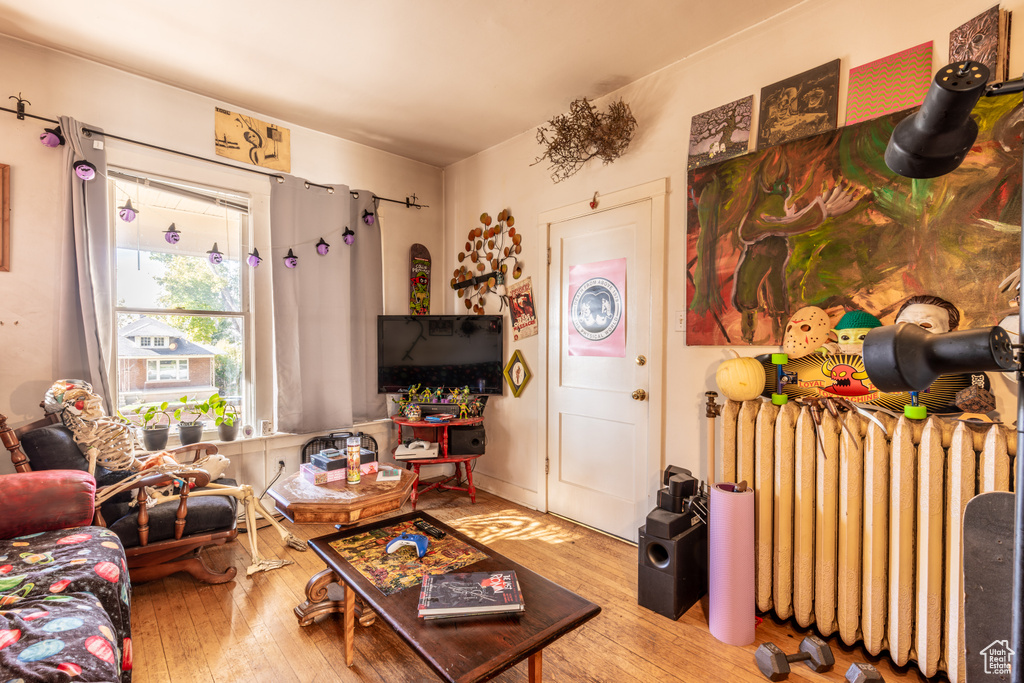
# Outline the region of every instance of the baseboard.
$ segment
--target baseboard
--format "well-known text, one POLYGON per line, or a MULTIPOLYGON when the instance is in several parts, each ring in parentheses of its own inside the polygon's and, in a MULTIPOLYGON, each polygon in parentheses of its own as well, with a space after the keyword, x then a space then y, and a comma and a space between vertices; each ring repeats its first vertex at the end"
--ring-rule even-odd
POLYGON ((538 504, 539 494, 509 482, 487 476, 478 472, 474 472, 474 485, 479 489, 531 509, 544 511, 544 507, 538 504))

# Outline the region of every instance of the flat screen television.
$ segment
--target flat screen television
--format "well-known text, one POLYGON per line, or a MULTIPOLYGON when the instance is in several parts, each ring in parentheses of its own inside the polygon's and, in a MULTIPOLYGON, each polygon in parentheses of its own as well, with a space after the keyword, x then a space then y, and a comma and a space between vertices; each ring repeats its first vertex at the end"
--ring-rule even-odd
POLYGON ((503 315, 422 315, 418 316, 378 315, 377 357, 378 393, 401 393, 414 384, 424 388, 454 389, 468 387, 472 394, 501 394, 503 378, 503 315))

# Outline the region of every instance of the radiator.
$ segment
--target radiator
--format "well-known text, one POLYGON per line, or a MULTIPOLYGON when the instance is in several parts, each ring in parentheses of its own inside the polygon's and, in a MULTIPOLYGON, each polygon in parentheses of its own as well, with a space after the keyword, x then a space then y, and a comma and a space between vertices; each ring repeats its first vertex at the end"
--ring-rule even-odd
POLYGON ((756 608, 816 629, 825 636, 836 634, 848 646, 860 641, 873 656, 885 651, 898 666, 913 662, 926 677, 944 670, 953 683, 965 680, 960 523, 965 505, 976 493, 1011 490, 1011 455, 1015 450, 1015 432, 998 425, 980 431, 954 419, 932 417, 922 422, 876 414, 888 432, 856 413, 824 414, 818 428, 808 408, 791 403, 778 407, 765 400, 739 402, 728 401, 722 411, 722 481, 747 481, 755 489, 756 608))

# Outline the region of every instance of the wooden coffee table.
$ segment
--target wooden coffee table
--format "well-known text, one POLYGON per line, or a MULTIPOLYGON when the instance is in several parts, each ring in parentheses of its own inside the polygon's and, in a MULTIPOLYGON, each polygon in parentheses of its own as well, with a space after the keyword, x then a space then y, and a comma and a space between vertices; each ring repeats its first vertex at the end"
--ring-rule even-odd
POLYGON ((539 683, 542 676, 542 652, 544 647, 599 614, 600 607, 471 539, 427 514, 418 512, 377 521, 311 540, 310 546, 329 568, 320 574, 345 587, 344 629, 346 665, 353 664, 354 613, 352 609, 356 595, 376 612, 444 681, 463 683, 486 680, 528 658, 530 683, 539 683), (526 611, 519 615, 424 621, 417 616, 419 589, 412 586, 387 597, 330 546, 331 542, 373 529, 389 526, 420 517, 461 541, 486 553, 488 558, 461 568, 460 573, 510 569, 515 569, 523 594, 526 611))
POLYGON ((377 473, 362 476, 360 484, 348 484, 343 480, 320 485, 316 485, 303 479, 299 473, 293 474, 272 486, 268 492, 275 502, 275 508, 290 521, 297 524, 331 523, 345 526, 354 524, 371 517, 395 510, 401 507, 414 490, 417 478, 415 473, 399 468, 401 480, 388 482, 376 482, 377 473))

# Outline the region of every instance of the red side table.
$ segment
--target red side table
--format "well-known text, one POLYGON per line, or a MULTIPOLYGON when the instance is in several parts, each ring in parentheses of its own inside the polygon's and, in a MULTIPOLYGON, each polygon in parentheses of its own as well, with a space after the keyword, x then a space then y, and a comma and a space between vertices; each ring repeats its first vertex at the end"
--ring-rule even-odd
POLYGON ((403 417, 396 416, 391 418, 396 425, 412 427, 414 438, 439 443, 440 456, 436 458, 404 460, 397 461, 411 467, 417 476, 417 483, 411 494, 412 509, 415 510, 419 494, 437 489, 463 491, 469 493, 472 502, 475 503, 475 488, 472 477, 471 462, 483 454, 459 455, 450 456, 448 452, 448 428, 454 426, 467 426, 480 424, 484 421, 482 417, 455 419, 444 422, 413 421, 403 417), (455 464, 455 473, 442 481, 426 484, 421 489, 420 469, 422 465, 445 464, 455 464), (458 486, 461 480, 460 466, 465 473, 466 487, 458 486), (454 479, 456 484, 450 484, 454 479))

